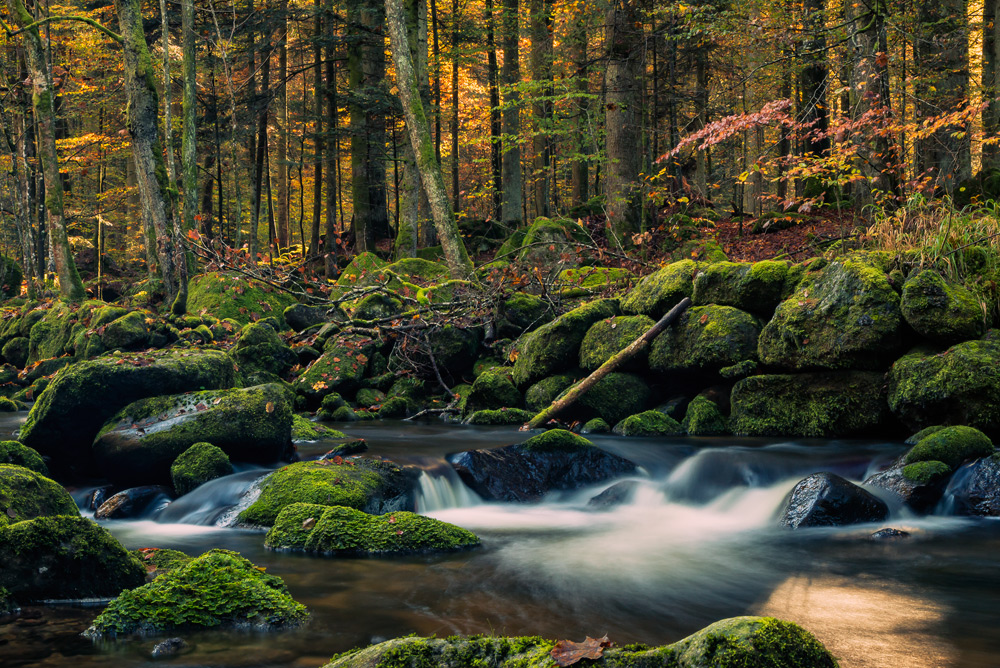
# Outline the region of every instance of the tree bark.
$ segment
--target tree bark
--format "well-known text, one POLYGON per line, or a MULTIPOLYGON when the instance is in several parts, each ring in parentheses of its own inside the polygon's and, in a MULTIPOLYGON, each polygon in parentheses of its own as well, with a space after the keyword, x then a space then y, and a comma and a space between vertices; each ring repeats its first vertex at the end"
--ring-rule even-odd
POLYGON ((536 216, 549 216, 551 212, 550 206, 549 173, 551 161, 551 150, 549 134, 552 111, 551 101, 553 46, 553 0, 532 0, 529 9, 529 21, 531 42, 530 65, 533 88, 533 114, 535 118, 536 126, 532 141, 534 171, 533 176, 534 210, 536 216))
POLYGON ((182 133, 183 212, 183 230, 193 230, 199 227, 194 223, 198 210, 197 122, 196 124, 197 102, 196 94, 197 76, 194 25, 194 0, 182 0, 182 48, 183 54, 182 77, 183 96, 182 103, 183 126, 182 133))
POLYGON ((452 48, 453 52, 452 59, 452 111, 451 134, 451 167, 453 208, 456 213, 461 210, 461 201, 459 183, 459 94, 458 88, 459 78, 458 49, 458 34, 459 4, 458 0, 452 0, 452 48))
POLYGON ((313 204, 309 250, 309 255, 314 256, 318 255, 320 251, 320 231, 322 214, 323 198, 322 194, 323 182, 322 178, 324 154, 323 113, 323 70, 322 59, 323 15, 322 0, 315 0, 314 11, 314 104, 314 175, 313 204))
MULTIPOLYGON (((983 86, 984 99, 990 104, 983 114, 983 137, 1000 137, 1000 104, 996 99, 1000 94, 1000 11, 1000 3, 996 0, 984 0, 984 11, 982 32, 983 86)), ((992 142, 983 144, 982 170, 1000 168, 1000 145, 992 142)))
POLYGON ((339 166, 339 124, 337 90, 337 84, 334 7, 333 0, 326 0, 326 72, 327 124, 329 139, 326 143, 326 207, 324 252, 325 250, 325 271, 327 279, 335 277, 337 270, 334 254, 335 242, 338 234, 337 225, 338 192, 337 173, 339 166))
POLYGON ((280 21, 278 55, 278 68, 275 104, 277 108, 276 122, 277 136, 277 241, 279 252, 289 245, 289 211, 288 138, 288 118, 287 95, 288 62, 287 53, 288 29, 288 0, 281 0, 279 4, 280 21))
POLYGON ((177 176, 173 146, 172 111, 172 84, 170 62, 169 35, 169 22, 166 4, 166 0, 160 0, 161 24, 161 37, 163 53, 162 59, 164 100, 163 107, 166 165, 168 180, 172 187, 176 188, 177 176))
POLYGON ((589 78, 587 22, 586 13, 582 13, 574 22, 568 45, 570 52, 570 60, 574 69, 574 88, 577 95, 573 104, 576 116, 576 138, 574 142, 575 155, 570 165, 572 204, 577 205, 585 204, 589 198, 589 172, 587 156, 593 152, 591 137, 593 133, 589 125, 589 78))
POLYGON ((501 220, 502 192, 502 127, 499 92, 498 65, 495 36, 495 21, 494 0, 486 0, 486 18, 488 69, 488 84, 490 99, 490 159, 492 182, 492 202, 491 217, 495 220, 501 220))
POLYGON ((523 221, 522 205, 523 185, 521 165, 520 134, 520 96, 518 88, 520 81, 519 48, 519 0, 502 0, 501 41, 502 39, 503 62, 500 74, 500 82, 503 98, 504 108, 502 114, 503 153, 502 158, 502 191, 501 222, 512 228, 520 226, 523 221))

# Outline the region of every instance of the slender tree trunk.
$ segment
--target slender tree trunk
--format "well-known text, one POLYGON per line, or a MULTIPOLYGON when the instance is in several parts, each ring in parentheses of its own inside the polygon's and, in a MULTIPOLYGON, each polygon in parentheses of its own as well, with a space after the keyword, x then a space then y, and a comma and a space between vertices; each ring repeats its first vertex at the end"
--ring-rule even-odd
MULTIPOLYGON (((983 137, 995 137, 1000 135, 1000 103, 996 99, 1000 94, 1000 10, 999 0, 984 0, 984 10, 982 34, 982 64, 983 96, 989 105, 983 114, 983 137)), ((1000 147, 995 143, 984 143, 982 157, 982 170, 1000 168, 1000 147)))
POLYGON ((441 162, 441 108, 442 104, 441 91, 441 72, 439 38, 438 33, 437 0, 430 0, 431 16, 431 26, 433 38, 432 46, 434 63, 433 105, 435 133, 435 156, 439 163, 441 162))
POLYGON ((287 52, 288 30, 288 0, 279 0, 280 41, 278 48, 278 70, 275 102, 277 109, 276 127, 277 133, 277 242, 279 249, 289 246, 289 204, 288 143, 289 143, 287 93, 288 63, 287 52))
POLYGON ((502 0, 501 41, 502 39, 503 62, 500 74, 500 84, 503 96, 504 108, 502 115, 502 134, 504 138, 502 161, 502 193, 501 222, 512 228, 520 226, 524 219, 522 201, 523 184, 521 167, 520 132, 520 97, 518 89, 520 82, 519 47, 519 0, 502 0))
POLYGON ((334 0, 326 0, 325 20, 326 52, 326 74, 327 128, 329 140, 326 144, 326 200, 325 241, 324 245, 325 257, 324 267, 327 279, 332 278, 336 275, 337 268, 334 255, 335 241, 338 237, 337 222, 338 193, 337 174, 339 167, 339 123, 337 91, 334 0))
POLYGON ((486 0, 486 18, 488 66, 488 84, 490 99, 490 158, 492 181, 492 204, 491 217, 495 220, 501 220, 502 194, 502 125, 500 105, 498 63, 495 36, 496 15, 494 9, 494 0, 486 0))
POLYGON ((198 212, 197 126, 196 118, 197 108, 197 78, 194 20, 194 0, 182 0, 182 34, 183 68, 182 77, 183 95, 182 110, 183 120, 182 143, 183 199, 183 230, 197 229, 195 218, 198 212))
POLYGON ((258 99, 257 120, 258 124, 257 133, 257 141, 254 164, 253 202, 251 219, 250 250, 251 259, 255 261, 259 251, 259 229, 262 193, 264 188, 265 170, 265 160, 267 151, 268 133, 268 123, 270 92, 270 39, 266 38, 262 52, 261 75, 261 93, 258 99))
MULTIPOLYGON (((570 164, 571 180, 571 196, 573 205, 582 205, 589 200, 589 180, 587 155, 592 154, 592 130, 589 125, 589 78, 587 22, 586 14, 582 13, 572 23, 573 28, 568 45, 570 51, 569 58, 574 69, 574 89, 578 96, 573 102, 576 116, 576 137, 573 143, 576 154, 570 164)), ((654 69, 654 87, 655 85, 655 67, 654 69)), ((656 107, 654 101, 654 117, 656 107)))
POLYGON ((530 65, 534 91, 533 112, 535 117, 536 127, 532 142, 534 171, 533 176, 534 208, 536 216, 550 216, 549 172, 551 162, 550 129, 552 110, 551 100, 553 45, 553 0, 531 0, 529 7, 529 21, 531 42, 530 65))
POLYGON ((323 13, 322 0, 316 0, 314 7, 315 14, 314 21, 314 118, 314 173, 313 204, 311 234, 309 249, 309 255, 314 256, 320 254, 320 231, 322 215, 323 199, 322 193, 323 185, 322 175, 324 155, 323 112, 323 66, 322 62, 323 54, 322 44, 323 32, 323 13))
POLYGON ((163 52, 163 78, 164 102, 163 106, 166 164, 168 180, 172 187, 176 189, 177 177, 173 147, 172 112, 172 84, 170 63, 169 34, 169 16, 167 12, 166 0, 160 0, 161 24, 161 37, 163 52))
POLYGON ((452 0, 452 20, 451 43, 453 52, 452 59, 452 75, 451 79, 452 95, 451 149, 451 157, 452 163, 451 167, 453 208, 456 213, 461 210, 461 200, 459 186, 459 93, 458 89, 459 81, 458 46, 459 38, 458 34, 459 12, 459 0, 452 0))

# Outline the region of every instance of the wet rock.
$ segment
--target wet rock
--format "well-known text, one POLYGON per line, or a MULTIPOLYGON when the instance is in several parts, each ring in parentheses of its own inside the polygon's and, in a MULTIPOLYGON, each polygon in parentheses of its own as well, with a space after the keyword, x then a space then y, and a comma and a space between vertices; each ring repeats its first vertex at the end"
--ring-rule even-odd
POLYGON ((188 642, 178 637, 174 637, 163 641, 155 645, 150 654, 151 658, 156 659, 166 658, 179 655, 189 648, 188 642))
POLYGON ((957 474, 949 491, 953 504, 954 513, 960 515, 968 515, 990 517, 1000 517, 1000 456, 996 454, 979 460, 957 474))
POLYGON ((816 473, 798 482, 789 495, 779 520, 780 525, 793 529, 826 526, 840 526, 858 523, 883 521, 888 517, 888 506, 869 492, 837 475, 830 473, 816 473))
POLYGON ((141 517, 159 506, 173 497, 173 491, 165 486, 151 485, 127 489, 112 496, 99 507, 95 514, 95 519, 128 519, 141 517))
POLYGON ((635 494, 640 482, 632 480, 627 480, 616 483, 599 494, 588 500, 588 507, 599 509, 605 509, 625 504, 631 501, 635 494))
POLYGON ((368 447, 367 442, 363 439, 356 439, 351 441, 340 444, 336 446, 322 456, 320 460, 332 460, 338 457, 344 457, 361 454, 368 451, 368 447))
POLYGON ((918 513, 926 513, 931 511, 941 498, 951 474, 951 468, 941 462, 921 462, 913 465, 896 467, 873 475, 864 481, 865 485, 882 489, 898 497, 900 501, 918 513))
POLYGON ((618 435, 634 437, 669 436, 683 434, 683 427, 671 417, 657 410, 650 410, 627 417, 616 425, 613 430, 618 435))
POLYGON ((0 441, 0 464, 11 464, 24 467, 44 476, 49 476, 48 467, 38 452, 16 441, 0 441))
POLYGON ((758 341, 761 331, 759 320, 748 313, 729 306, 708 305, 688 309, 681 315, 676 324, 659 334, 651 345, 649 356, 649 369, 668 374, 681 372, 694 373, 715 372, 747 362, 756 363, 758 341))
POLYGON ((111 485, 106 485, 96 488, 89 496, 87 502, 87 508, 90 510, 95 511, 114 494, 115 487, 111 485))
POLYGON ((497 366, 483 372, 475 379, 465 404, 465 409, 468 414, 480 410, 498 409, 506 407, 519 408, 523 405, 523 398, 511 379, 512 371, 511 367, 503 367, 497 366))
POLYGON ((539 501, 549 491, 575 489, 634 472, 636 467, 632 462, 598 448, 582 437, 564 430, 551 430, 527 440, 523 443, 499 448, 467 451, 448 457, 449 461, 465 484, 486 500, 525 502, 539 501))
POLYGON ((905 531, 893 528, 885 528, 873 533, 869 536, 869 540, 875 541, 888 542, 902 540, 909 538, 911 534, 905 531))

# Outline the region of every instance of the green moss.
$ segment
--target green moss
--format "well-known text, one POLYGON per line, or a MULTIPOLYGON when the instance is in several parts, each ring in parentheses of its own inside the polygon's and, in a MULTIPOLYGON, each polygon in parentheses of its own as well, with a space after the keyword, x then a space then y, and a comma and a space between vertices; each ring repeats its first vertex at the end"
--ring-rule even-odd
POLYGON ((715 403, 703 396, 696 396, 688 406, 681 426, 688 435, 695 436, 708 436, 721 435, 729 433, 728 422, 715 403))
POLYGON ((581 434, 606 434, 611 432, 611 426, 606 421, 601 418, 595 418, 586 422, 581 429, 581 434))
POLYGON ((551 303, 537 296, 522 292, 515 292, 502 303, 498 310, 498 334, 503 337, 516 337, 525 332, 529 332, 550 321, 555 315, 551 303))
POLYGON ((718 262, 702 266, 694 281, 693 302, 697 305, 705 305, 712 304, 730 306, 746 311, 770 315, 781 300, 789 266, 787 262, 769 260, 751 263, 718 262))
POLYGON ((466 412, 470 413, 481 410, 504 408, 504 407, 517 408, 523 405, 523 398, 512 380, 512 368, 497 366, 484 371, 476 378, 466 401, 466 412))
POLYGON ((244 376, 254 376, 261 373, 272 374, 277 377, 284 377, 298 362, 298 357, 272 327, 262 323, 253 323, 243 328, 236 343, 229 352, 244 376))
POLYGON ((287 327, 281 316, 285 309, 296 301, 291 295, 266 284, 234 274, 212 272, 193 277, 189 282, 188 313, 200 315, 209 313, 221 320, 231 319, 243 325, 268 316, 275 317, 283 328, 287 327))
POLYGON ((171 478, 174 488, 178 495, 184 495, 210 480, 232 474, 234 470, 229 458, 223 450, 207 442, 200 442, 192 445, 176 458, 171 466, 170 471, 171 478))
POLYGON ((106 325, 124 316, 128 313, 127 309, 111 305, 98 308, 94 310, 89 323, 90 328, 96 329, 106 325))
POLYGON ((28 362, 32 363, 41 360, 61 356, 65 351, 66 345, 71 342, 70 338, 72 327, 76 320, 74 311, 68 306, 57 302, 49 309, 42 311, 42 316, 31 327, 29 335, 29 351, 28 362))
POLYGON ((411 282, 417 282, 425 284, 448 279, 449 275, 447 267, 440 263, 418 258, 403 258, 385 267, 385 269, 391 271, 398 276, 402 277, 411 282))
POLYGON ((602 378, 589 389, 577 402, 585 415, 601 417, 610 424, 616 424, 629 415, 642 411, 648 405, 651 395, 651 391, 648 385, 640 376, 628 373, 612 372, 602 378))
POLYGON ((646 315, 658 319, 685 297, 691 297, 693 292, 694 277, 699 266, 692 260, 683 260, 671 264, 643 278, 622 300, 622 309, 625 313, 646 315))
POLYGON ((483 426, 494 425, 520 425, 528 422, 535 414, 529 411, 515 408, 502 408, 493 410, 480 410, 473 413, 465 420, 466 424, 483 426))
POLYGON ((382 405, 378 412, 379 419, 394 419, 407 417, 411 412, 410 403, 406 398, 397 396, 397 397, 388 398, 382 405))
POLYGON ((593 447, 591 442, 583 437, 563 429, 552 429, 544 432, 525 441, 521 446, 524 451, 541 453, 552 452, 571 452, 593 447))
POLYGON ((23 275, 20 265, 12 259, 6 256, 0 256, 0 298, 5 300, 20 294, 23 275))
POLYGON ((525 402, 528 409, 537 413, 547 407, 562 393, 579 379, 576 375, 568 374, 562 374, 545 378, 530 386, 525 394, 525 402))
POLYGON ((370 277, 373 278, 388 264, 372 253, 368 252, 364 252, 355 256, 352 260, 344 269, 341 273, 337 281, 337 285, 347 287, 365 284, 370 277))
POLYGON ((675 325, 665 330, 654 339, 649 356, 649 366, 653 370, 665 373, 705 371, 716 371, 748 361, 755 362, 757 357, 757 344, 761 329, 758 320, 748 313, 732 307, 711 305, 690 308, 683 313, 675 325))
POLYGON ((672 659, 679 668, 836 668, 837 662, 814 636, 795 624, 769 617, 738 617, 717 622, 670 646, 672 659))
POLYGON ((131 551, 140 561, 144 565, 148 572, 159 575, 165 572, 185 565, 191 561, 192 557, 184 553, 177 550, 161 548, 141 548, 131 551))
POLYGON ((307 613, 304 606, 294 601, 279 578, 269 575, 236 553, 223 550, 212 550, 162 575, 149 584, 124 593, 109 604, 86 633, 93 638, 135 633, 158 633, 179 629, 216 627, 265 630, 296 626, 306 619, 307 613))
POLYGON ((336 408, 327 418, 324 414, 324 419, 328 419, 335 422, 352 422, 360 419, 356 412, 349 406, 343 406, 336 408))
POLYGON ((630 284, 633 278, 632 273, 625 269, 602 267, 582 266, 561 271, 557 279, 565 286, 560 289, 560 295, 564 298, 574 298, 590 296, 605 292, 614 292, 626 289, 630 284))
POLYGON ((422 305, 437 304, 443 304, 455 301, 460 301, 466 294, 475 292, 477 286, 470 281, 455 279, 438 283, 419 289, 416 294, 417 301, 422 305))
POLYGON ((331 413, 337 409, 348 405, 347 401, 337 392, 332 392, 323 397, 321 404, 322 411, 326 411, 331 413))
POLYGON ((945 428, 947 425, 934 425, 921 430, 907 438, 904 442, 904 444, 913 446, 915 445, 928 436, 945 428))
POLYGON ((374 293, 364 297, 352 306, 348 306, 347 310, 354 320, 373 321, 393 318, 402 314, 404 310, 403 303, 398 299, 382 293, 374 293))
POLYGON ((903 466, 902 473, 906 480, 916 484, 924 485, 929 484, 946 476, 952 472, 952 468, 946 463, 939 461, 922 461, 903 466))
POLYGON ((101 337, 102 345, 109 350, 126 350, 143 347, 149 342, 149 334, 146 323, 146 316, 138 311, 133 311, 107 324, 101 337))
POLYGON ((240 514, 238 519, 241 523, 265 526, 272 526, 279 513, 287 506, 299 502, 333 506, 345 506, 365 511, 373 511, 402 494, 408 489, 402 470, 396 464, 374 459, 356 459, 339 463, 329 460, 296 463, 276 470, 261 485, 261 494, 258 500, 240 514))
POLYGON ((344 433, 327 427, 321 424, 314 422, 303 416, 296 414, 292 418, 292 440, 297 442, 302 441, 314 441, 322 439, 341 439, 348 438, 344 433))
POLYGON ((70 515, 75 516, 79 515, 79 510, 69 493, 60 485, 52 480, 30 469, 15 464, 0 464, 0 525, 18 522, 44 516, 70 515))
POLYGON ((16 441, 2 441, 0 444, 0 464, 10 464, 26 468, 43 476, 48 476, 49 473, 48 468, 40 455, 37 451, 22 444, 16 441))
POLYGON ((575 221, 567 219, 554 219, 538 217, 527 229, 516 257, 519 261, 530 267, 542 269, 550 269, 558 272, 565 263, 564 256, 575 257, 576 251, 575 242, 587 242, 587 234, 584 228, 575 221))
POLYGON ((937 272, 927 269, 912 275, 903 286, 901 305, 901 311, 907 323, 920 335, 937 343, 948 345, 980 336, 985 330, 984 310, 972 293, 959 284, 948 284, 937 272))
POLYGON ((23 368, 27 363, 29 355, 29 339, 26 337, 14 337, 4 344, 2 350, 3 359, 18 368, 23 368))
POLYGON ((17 412, 19 409, 18 404, 10 398, 4 397, 0 397, 0 412, 8 412, 6 413, 17 412))
POLYGON ((615 426, 614 431, 623 436, 670 436, 683 434, 684 430, 676 420, 656 410, 651 410, 629 416, 615 426))
MULTIPOLYGON (((656 324, 649 316, 639 316, 620 316, 598 321, 590 327, 581 344, 579 358, 582 369, 593 371, 598 368, 616 354, 627 347, 656 324)), ((628 361, 628 368, 640 368, 645 366, 648 353, 642 351, 628 361)))
POLYGON ((358 388, 372 357, 381 345, 378 341, 370 337, 358 335, 344 335, 327 340, 324 354, 312 363, 293 383, 296 393, 303 395, 312 403, 319 403, 321 399, 332 391, 347 395, 358 388))
POLYGON ((340 506, 333 507, 304 503, 297 503, 284 508, 265 538, 265 545, 273 549, 290 549, 338 556, 376 554, 401 554, 421 552, 444 552, 471 548, 479 545, 480 541, 474 534, 462 528, 410 512, 401 511, 379 516, 340 506))
POLYGON ((937 431, 925 437, 908 452, 904 460, 907 465, 918 462, 937 461, 943 462, 954 470, 964 461, 987 456, 994 452, 994 447, 990 439, 978 429, 965 426, 951 426, 937 431))

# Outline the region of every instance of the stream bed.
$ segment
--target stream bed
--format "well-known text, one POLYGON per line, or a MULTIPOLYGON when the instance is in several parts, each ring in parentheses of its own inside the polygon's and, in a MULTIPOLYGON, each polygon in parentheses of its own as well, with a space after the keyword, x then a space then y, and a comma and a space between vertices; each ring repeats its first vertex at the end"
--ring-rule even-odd
MULTIPOLYGON (((827 645, 844 667, 968 668, 1000 666, 1000 567, 1000 521, 952 517, 945 512, 918 518, 896 506, 885 524, 793 531, 776 527, 776 515, 793 484, 810 473, 828 470, 858 482, 908 449, 901 443, 859 440, 841 441, 717 438, 627 439, 609 436, 591 438, 597 445, 635 461, 644 470, 633 502, 612 508, 596 509, 587 501, 611 484, 550 497, 535 505, 487 504, 463 487, 444 459, 449 452, 510 444, 527 438, 512 428, 481 428, 390 421, 342 425, 351 436, 367 439, 371 454, 422 467, 418 511, 473 530, 484 540, 482 549, 452 555, 381 559, 331 559, 267 551, 260 532, 216 526, 265 469, 246 469, 202 487, 140 520, 103 523, 128 548, 165 547, 196 555, 215 547, 235 550, 285 581, 294 597, 310 609, 311 621, 299 630, 270 634, 199 632, 184 635, 192 649, 181 656, 154 662, 159 666, 287 666, 319 668, 336 652, 403 635, 501 634, 575 639, 606 634, 616 643, 669 644, 721 618, 747 614, 768 614, 801 623, 827 645), (910 532, 910 539, 869 541, 870 534, 887 525, 910 532)), ((79 635, 99 612, 98 608, 29 607, 17 621, 0 625, 0 666, 122 667, 153 665, 149 651, 163 637, 95 643, 79 635)), ((321 456, 330 445, 322 442, 299 447, 303 459, 321 456)), ((17 420, 0 418, 0 433, 16 429, 17 420)))

